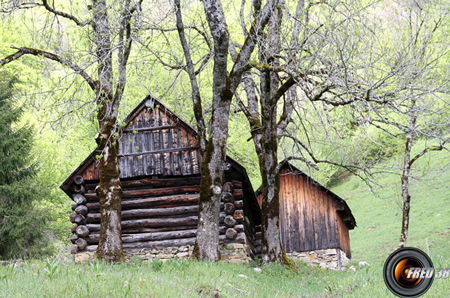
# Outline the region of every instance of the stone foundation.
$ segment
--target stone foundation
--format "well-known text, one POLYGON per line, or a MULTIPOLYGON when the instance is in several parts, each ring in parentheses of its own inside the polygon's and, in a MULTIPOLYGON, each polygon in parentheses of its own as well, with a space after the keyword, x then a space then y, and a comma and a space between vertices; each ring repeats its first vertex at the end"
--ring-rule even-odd
MULTIPOLYGON (((124 254, 127 262, 131 261, 133 258, 147 262, 151 262, 155 257, 165 261, 172 258, 182 259, 186 259, 192 256, 193 250, 193 246, 187 246, 173 247, 146 249, 124 249, 124 254)), ((222 245, 220 250, 222 259, 221 262, 234 263, 247 264, 250 262, 251 258, 247 256, 245 248, 243 244, 230 243, 232 244, 222 245)), ((85 263, 95 258, 95 252, 79 252, 74 255, 75 263, 85 263)))
POLYGON ((324 250, 320 250, 303 252, 299 252, 287 253, 288 256, 292 258, 297 258, 303 260, 311 265, 315 266, 319 265, 321 268, 326 269, 326 268, 334 270, 345 270, 346 266, 350 261, 346 256, 346 255, 342 250, 338 249, 326 249, 324 250), (338 257, 340 252, 340 258, 338 257))

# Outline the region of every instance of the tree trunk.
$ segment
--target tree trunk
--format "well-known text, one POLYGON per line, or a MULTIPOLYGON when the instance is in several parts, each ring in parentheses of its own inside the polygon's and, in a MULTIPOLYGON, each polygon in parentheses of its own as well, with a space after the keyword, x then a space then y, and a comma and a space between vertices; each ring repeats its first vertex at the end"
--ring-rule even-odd
POLYGON ((233 94, 230 89, 230 80, 228 76, 227 69, 229 34, 222 6, 220 1, 210 0, 203 1, 206 16, 214 43, 213 91, 213 99, 211 125, 211 131, 202 162, 202 172, 199 202, 199 216, 197 238, 194 254, 197 259, 211 261, 217 261, 221 258, 218 247, 219 241, 219 223, 220 203, 223 185, 223 167, 226 156, 226 147, 228 132, 228 123, 230 106, 233 94))
MULTIPOLYGON (((277 155, 278 147, 277 124, 277 101, 274 97, 279 85, 279 81, 277 73, 267 70, 261 71, 261 90, 263 94, 261 98, 262 118, 262 132, 263 136, 262 143, 263 157, 260 163, 262 178, 262 190, 263 194, 262 205, 262 262, 266 264, 277 262, 281 264, 289 264, 294 266, 287 257, 282 246, 280 232, 279 213, 280 209, 279 202, 280 177, 277 170, 278 162, 277 155)), ((266 63, 275 66, 279 65, 278 58, 271 58, 280 53, 280 30, 282 14, 280 6, 278 6, 273 13, 268 25, 269 30, 268 35, 268 46, 266 52, 259 56, 266 63)), ((280 1, 280 5, 284 5, 284 1, 280 1)))
POLYGON ((410 161, 412 142, 412 132, 409 132, 407 137, 404 158, 404 162, 401 180, 402 186, 402 197, 403 201, 402 216, 402 222, 401 233, 400 237, 399 248, 402 248, 406 246, 409 226, 410 199, 409 190, 409 179, 411 166, 410 161))
POLYGON ((106 2, 105 0, 93 2, 95 38, 95 42, 97 46, 98 68, 98 74, 99 82, 97 98, 98 111, 97 115, 100 131, 95 138, 101 153, 99 157, 100 161, 100 180, 98 185, 95 190, 100 204, 101 222, 101 226, 99 244, 97 250, 97 257, 111 262, 122 261, 124 260, 121 235, 121 201, 123 192, 119 178, 119 161, 118 154, 119 144, 115 140, 113 136, 116 131, 116 127, 120 98, 114 97, 113 84, 112 59, 111 55, 110 30, 106 2))

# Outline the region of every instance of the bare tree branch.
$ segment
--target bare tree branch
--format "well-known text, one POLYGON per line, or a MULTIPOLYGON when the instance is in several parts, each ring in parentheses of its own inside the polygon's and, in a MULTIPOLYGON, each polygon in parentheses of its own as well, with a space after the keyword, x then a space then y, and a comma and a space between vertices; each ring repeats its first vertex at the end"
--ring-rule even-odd
POLYGON ((50 6, 47 0, 42 0, 42 5, 40 6, 44 6, 46 10, 56 15, 61 16, 65 18, 69 19, 76 23, 78 26, 83 27, 88 24, 90 24, 92 20, 88 20, 82 21, 79 20, 74 16, 70 14, 60 11, 59 11, 54 8, 50 6))
POLYGON ((25 47, 18 47, 12 46, 10 47, 19 51, 13 54, 8 56, 0 61, 0 66, 3 66, 13 61, 18 59, 22 56, 27 54, 31 55, 44 57, 60 63, 61 64, 70 67, 74 71, 82 76, 89 85, 93 91, 97 91, 98 84, 80 67, 74 63, 55 54, 42 50, 25 47))

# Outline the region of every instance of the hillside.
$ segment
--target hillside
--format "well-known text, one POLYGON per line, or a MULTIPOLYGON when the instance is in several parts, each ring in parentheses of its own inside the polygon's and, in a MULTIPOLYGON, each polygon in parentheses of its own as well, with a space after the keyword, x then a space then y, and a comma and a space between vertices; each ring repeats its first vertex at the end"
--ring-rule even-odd
MULTIPOLYGON (((366 184, 360 179, 356 177, 349 178, 332 189, 336 193, 346 200, 352 210, 358 225, 350 234, 353 257, 355 261, 365 261, 369 263, 383 264, 388 255, 394 251, 399 241, 402 215, 401 210, 401 183, 400 176, 391 174, 382 174, 377 177, 377 181, 382 187, 374 187, 375 193, 371 193, 366 184)), ((428 169, 413 173, 421 179, 412 181, 411 192, 411 218, 408 241, 407 245, 417 247, 427 252, 427 239, 431 257, 436 258, 440 256, 448 262, 450 258, 450 221, 448 220, 450 213, 448 206, 450 202, 450 170, 447 164, 449 153, 445 151, 441 152, 433 152, 417 162, 416 169, 428 169)), ((399 162, 399 157, 392 157, 381 166, 387 168, 399 162)), ((417 149, 424 145, 423 141, 418 143, 417 149)))

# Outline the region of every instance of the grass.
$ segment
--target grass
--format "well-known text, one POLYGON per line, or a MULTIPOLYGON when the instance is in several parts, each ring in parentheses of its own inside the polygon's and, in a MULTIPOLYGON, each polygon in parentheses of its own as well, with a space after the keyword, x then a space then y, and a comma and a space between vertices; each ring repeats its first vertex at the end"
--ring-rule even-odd
MULTIPOLYGON (((295 273, 286 268, 278 266, 263 266, 261 273, 255 272, 252 267, 243 265, 170 260, 164 263, 157 260, 152 263, 144 263, 137 261, 127 264, 118 264, 112 265, 96 261, 89 264, 76 264, 67 260, 28 261, 20 267, 0 266, 0 297, 202 297, 213 297, 216 291, 220 293, 220 297, 396 297, 385 287, 382 275, 383 264, 389 254, 393 252, 399 241, 401 215, 400 180, 398 176, 379 176, 379 183, 385 185, 378 193, 379 197, 371 194, 363 182, 352 176, 332 190, 346 199, 358 223, 358 227, 350 233, 353 258, 351 263, 357 267, 357 271, 348 271, 340 272, 312 267, 298 260, 299 272, 295 273), (367 261, 371 266, 358 268, 359 261, 367 261)), ((435 176, 428 174, 424 177, 432 180, 415 183, 412 188, 411 220, 408 245, 427 251, 426 239, 435 267, 450 267, 450 207, 450 169, 442 165, 448 157, 448 153, 440 152, 421 160, 422 166, 442 167, 442 171, 435 176)), ((423 297, 447 297, 450 290, 450 279, 434 281, 433 285, 423 297)), ((390 162, 396 162, 393 158, 390 162)))

